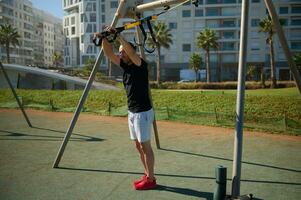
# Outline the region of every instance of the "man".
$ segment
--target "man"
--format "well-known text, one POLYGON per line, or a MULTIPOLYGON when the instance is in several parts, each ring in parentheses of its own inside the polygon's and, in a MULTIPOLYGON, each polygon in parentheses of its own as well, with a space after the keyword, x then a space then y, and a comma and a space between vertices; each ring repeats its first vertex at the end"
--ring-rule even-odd
MULTIPOLYGON (((154 118, 154 114, 149 96, 148 74, 147 63, 139 56, 136 53, 134 45, 126 41, 122 36, 118 35, 116 39, 120 42, 119 55, 114 54, 112 45, 108 42, 107 38, 103 38, 102 45, 105 55, 115 64, 119 66, 123 69, 123 83, 126 91, 128 102, 128 122, 131 139, 135 141, 136 147, 140 155, 140 158, 144 167, 144 175, 141 179, 134 182, 134 188, 137 190, 144 190, 157 188, 156 179, 154 176, 154 154, 151 145, 151 129, 154 118)), ((111 32, 115 32, 115 29, 110 27, 106 29, 111 32)), ((97 36, 97 32, 95 36, 97 36)))

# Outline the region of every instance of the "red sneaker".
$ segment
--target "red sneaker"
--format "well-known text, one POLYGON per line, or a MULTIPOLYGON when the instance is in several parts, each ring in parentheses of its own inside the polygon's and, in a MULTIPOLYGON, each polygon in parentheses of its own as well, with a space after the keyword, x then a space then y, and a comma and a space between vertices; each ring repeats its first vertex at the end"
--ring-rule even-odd
POLYGON ((155 178, 153 181, 150 181, 148 178, 144 180, 135 185, 134 186, 136 190, 148 190, 153 189, 157 187, 156 180, 155 178))
POLYGON ((146 179, 147 179, 147 175, 145 173, 141 178, 141 179, 134 181, 134 186, 146 179))

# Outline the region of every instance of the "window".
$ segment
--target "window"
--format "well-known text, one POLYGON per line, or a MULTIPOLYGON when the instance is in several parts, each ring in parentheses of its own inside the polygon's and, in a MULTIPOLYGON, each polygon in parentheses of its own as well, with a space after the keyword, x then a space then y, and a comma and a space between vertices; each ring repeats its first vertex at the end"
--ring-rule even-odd
POLYGON ((182 17, 191 17, 191 11, 189 10, 183 10, 182 13, 182 17))
POLYGON ((251 26, 254 27, 260 26, 259 25, 260 19, 252 19, 251 22, 251 26))
POLYGON ((92 12, 92 3, 87 3, 86 7, 86 11, 90 12, 91 10, 92 12))
POLYGON ((221 27, 235 27, 236 25, 235 26, 235 21, 233 20, 224 20, 221 25, 221 27))
POLYGON ((223 0, 223 3, 236 3, 236 0, 223 0))
POLYGON ((104 14, 105 10, 105 5, 103 5, 105 4, 101 5, 101 12, 103 12, 104 14))
POLYGON ((195 12, 195 17, 202 17, 203 15, 203 10, 201 9, 196 9, 195 12))
POLYGON ((175 22, 170 22, 169 25, 169 29, 177 29, 177 23, 175 22))
POLYGON ((291 9, 291 13, 294 14, 301 14, 301 6, 297 7, 292 7, 291 9))
POLYGON ((71 34, 74 35, 75 33, 75 27, 72 27, 71 30, 71 34))
POLYGON ((69 36, 69 33, 68 28, 65 28, 64 30, 64 34, 67 36, 69 36))
POLYGON ((207 8, 206 12, 206 16, 219 16, 219 8, 207 8))
POLYGON ((191 50, 191 44, 183 44, 182 47, 182 51, 185 52, 190 52, 191 50))
POLYGON ((301 42, 291 42, 291 49, 296 50, 301 50, 301 42))
POLYGON ((102 15, 102 23, 105 23, 105 15, 102 15))
POLYGON ((216 4, 221 3, 221 0, 207 0, 207 2, 206 0, 207 4, 216 4))
POLYGON ((110 5, 111 8, 117 8, 118 6, 118 1, 112 1, 110 5))
POLYGON ((279 14, 288 14, 288 7, 280 7, 279 10, 279 14))
POLYGON ((89 45, 87 49, 87 52, 85 53, 89 54, 93 53, 93 46, 91 45, 89 45))
POLYGON ((252 0, 252 3, 260 3, 260 0, 252 0))
POLYGON ((256 50, 260 50, 260 46, 259 43, 255 42, 252 42, 251 45, 251 50, 254 50, 252 51, 256 50))
POLYGON ((233 39, 236 37, 234 35, 236 34, 232 31, 224 31, 222 35, 222 38, 225 39, 233 39))
POLYGON ((90 13, 90 22, 96 22, 96 13, 90 13))
MULTIPOLYGON (((69 18, 65 18, 65 26, 69 26, 69 18)), ((46 26, 46 25, 45 24, 45 26, 46 26)))
POLYGON ((235 43, 233 42, 223 42, 222 44, 221 42, 221 47, 222 45, 221 49, 224 50, 235 50, 235 43))
POLYGON ((291 25, 293 25, 297 26, 301 25, 301 19, 292 19, 291 21, 291 25))
POLYGON ((86 14, 81 14, 81 22, 87 22, 87 19, 86 14))
POLYGON ((75 23, 75 17, 72 17, 71 20, 71 25, 74 25, 75 23))
POLYGON ((96 12, 96 3, 91 4, 93 5, 93 11, 96 12))
POLYGON ((88 24, 86 28, 86 33, 92 33, 93 29, 92 31, 92 24, 88 24))

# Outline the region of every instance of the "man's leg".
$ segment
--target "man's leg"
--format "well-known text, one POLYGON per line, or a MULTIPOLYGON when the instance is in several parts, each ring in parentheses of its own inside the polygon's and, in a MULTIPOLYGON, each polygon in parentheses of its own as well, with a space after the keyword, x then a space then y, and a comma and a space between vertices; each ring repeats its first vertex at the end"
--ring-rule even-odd
POLYGON ((154 154, 151 145, 151 141, 149 140, 145 142, 142 142, 141 144, 142 150, 144 155, 145 163, 148 179, 151 181, 155 180, 154 173, 154 154))
POLYGON ((136 148, 138 151, 139 152, 141 161, 144 167, 144 174, 147 175, 148 175, 149 172, 147 170, 147 165, 146 167, 144 152, 142 151, 142 147, 138 140, 136 138, 135 142, 136 148))

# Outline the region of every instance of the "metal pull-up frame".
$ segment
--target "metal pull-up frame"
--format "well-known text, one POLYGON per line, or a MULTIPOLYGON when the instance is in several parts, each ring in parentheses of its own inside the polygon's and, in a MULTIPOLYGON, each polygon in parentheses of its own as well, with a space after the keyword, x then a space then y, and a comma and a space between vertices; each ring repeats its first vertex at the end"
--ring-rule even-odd
MULTIPOLYGON (((243 128, 244 99, 245 95, 245 80, 247 52, 247 40, 248 22, 249 0, 242 0, 241 25, 240 40, 239 65, 236 112, 236 126, 234 146, 232 181, 232 197, 238 197, 240 194, 240 186, 241 166, 242 150, 243 128)), ((141 4, 143 0, 120 0, 120 2, 111 25, 113 27, 115 27, 119 19, 126 16, 136 19, 137 13, 141 13, 145 11, 180 3, 187 2, 189 0, 159 0, 151 3, 141 4)), ((64 152, 66 146, 71 135, 85 101, 87 97, 96 73, 98 66, 103 58, 103 50, 102 47, 95 63, 83 93, 70 124, 53 165, 54 168, 57 168, 64 152)), ((290 69, 294 76, 294 78, 300 94, 301 94, 301 84, 299 75, 297 69, 290 52, 282 29, 279 22, 276 12, 271 0, 265 0, 265 3, 275 26, 282 47, 285 53, 290 69)), ((159 140, 157 131, 156 120, 153 125, 156 139, 157 148, 160 148, 159 140)), ((138 37, 139 44, 142 40, 141 32, 137 28, 136 33, 138 37)), ((140 45, 139 50, 143 58, 144 56, 144 50, 140 45)))

